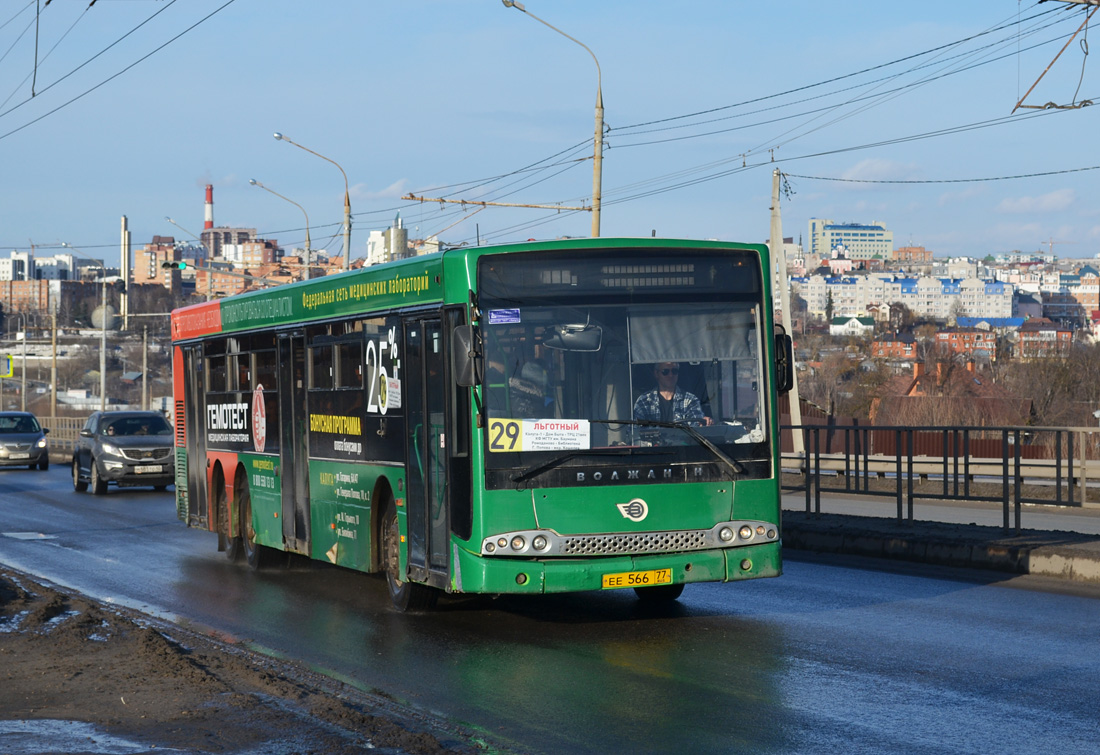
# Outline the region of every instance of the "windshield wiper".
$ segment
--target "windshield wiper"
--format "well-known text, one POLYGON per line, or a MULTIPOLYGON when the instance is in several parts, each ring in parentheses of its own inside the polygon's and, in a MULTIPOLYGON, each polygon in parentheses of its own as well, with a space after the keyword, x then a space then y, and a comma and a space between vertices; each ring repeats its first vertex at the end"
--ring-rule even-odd
POLYGON ((588 422, 599 424, 641 426, 647 426, 682 430, 698 443, 710 451, 719 459, 732 469, 737 474, 746 474, 747 470, 744 466, 724 453, 720 448, 689 424, 681 422, 668 422, 648 420, 599 420, 593 419, 588 422))
POLYGON ((544 463, 530 468, 511 478, 514 483, 522 483, 560 465, 569 460, 577 457, 589 455, 602 456, 617 456, 630 455, 634 452, 632 448, 625 449, 586 449, 567 452, 544 463))

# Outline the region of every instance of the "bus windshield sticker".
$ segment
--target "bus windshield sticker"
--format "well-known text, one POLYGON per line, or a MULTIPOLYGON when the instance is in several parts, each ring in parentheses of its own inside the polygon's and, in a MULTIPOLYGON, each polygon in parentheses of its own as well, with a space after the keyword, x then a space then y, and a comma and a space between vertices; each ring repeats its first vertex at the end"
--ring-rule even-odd
POLYGON ((586 420, 558 420, 494 419, 489 422, 490 452, 515 452, 581 450, 590 449, 590 423, 586 420))
POLYGON ((488 321, 490 325, 505 324, 519 324, 521 320, 519 308, 510 308, 506 309, 497 309, 489 310, 488 315, 488 321))

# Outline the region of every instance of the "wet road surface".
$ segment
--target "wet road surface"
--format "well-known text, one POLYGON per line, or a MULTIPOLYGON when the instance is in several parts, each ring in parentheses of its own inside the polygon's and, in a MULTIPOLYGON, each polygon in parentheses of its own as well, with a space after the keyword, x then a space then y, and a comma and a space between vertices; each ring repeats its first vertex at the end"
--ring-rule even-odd
POLYGON ((360 686, 477 728, 526 752, 919 752, 984 753, 1009 748, 1016 753, 1095 752, 1100 736, 1100 592, 1038 580, 855 559, 788 557, 783 578, 736 584, 690 585, 678 605, 663 611, 645 610, 628 591, 533 598, 447 598, 432 614, 402 615, 391 611, 381 579, 295 559, 286 567, 258 573, 224 560, 211 533, 186 529, 176 518, 171 494, 135 489, 99 497, 74 493, 63 466, 46 472, 0 471, 0 562, 95 596, 168 616, 306 662, 360 686))

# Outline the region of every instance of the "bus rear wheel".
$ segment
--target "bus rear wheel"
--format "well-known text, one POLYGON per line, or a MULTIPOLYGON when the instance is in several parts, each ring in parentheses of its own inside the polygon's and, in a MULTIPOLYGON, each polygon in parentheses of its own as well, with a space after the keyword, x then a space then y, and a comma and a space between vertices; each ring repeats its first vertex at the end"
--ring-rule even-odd
POLYGON ((239 500, 241 542, 245 558, 250 567, 255 570, 266 568, 272 562, 272 549, 256 542, 256 533, 253 523, 251 505, 250 491, 246 483, 241 490, 239 500))
POLYGON ((215 479, 215 509, 219 518, 218 525, 219 549, 223 551, 230 562, 238 562, 244 554, 244 549, 242 533, 244 529, 238 528, 238 534, 234 537, 230 535, 231 529, 231 512, 222 477, 219 473, 215 479))
POLYGON ((677 600, 681 595, 684 589, 684 583, 673 584, 634 588, 637 597, 641 602, 648 603, 654 603, 671 602, 677 600))
POLYGON ((433 608, 438 598, 438 591, 432 588, 403 580, 400 570, 400 536, 396 508, 391 500, 387 507, 383 516, 382 533, 382 556, 388 591, 394 606, 400 611, 425 611, 433 608))

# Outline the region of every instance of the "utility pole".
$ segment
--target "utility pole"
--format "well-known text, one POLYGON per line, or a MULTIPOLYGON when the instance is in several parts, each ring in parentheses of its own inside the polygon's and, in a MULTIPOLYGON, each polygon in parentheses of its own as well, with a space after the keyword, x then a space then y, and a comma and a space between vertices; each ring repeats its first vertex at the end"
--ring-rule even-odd
MULTIPOLYGON (((771 205, 770 247, 775 281, 773 289, 778 289, 781 309, 782 324, 787 334, 793 336, 790 312, 790 299, 785 260, 779 199, 781 174, 779 170, 775 168, 773 175, 771 205)), ((792 362, 791 366, 793 381, 792 388, 788 395, 790 410, 791 424, 797 427, 802 425, 797 378, 797 371, 792 362)), ((792 449, 798 456, 804 456, 803 434, 800 430, 792 431, 792 449)))
POLYGON ((56 301, 55 304, 55 310, 52 314, 52 325, 51 346, 52 352, 50 377, 51 387, 50 417, 56 417, 57 395, 57 324, 56 301))
POLYGON ((143 326, 143 345, 142 368, 142 410, 148 410, 149 406, 149 401, 147 385, 147 373, 148 341, 147 326, 143 326))

